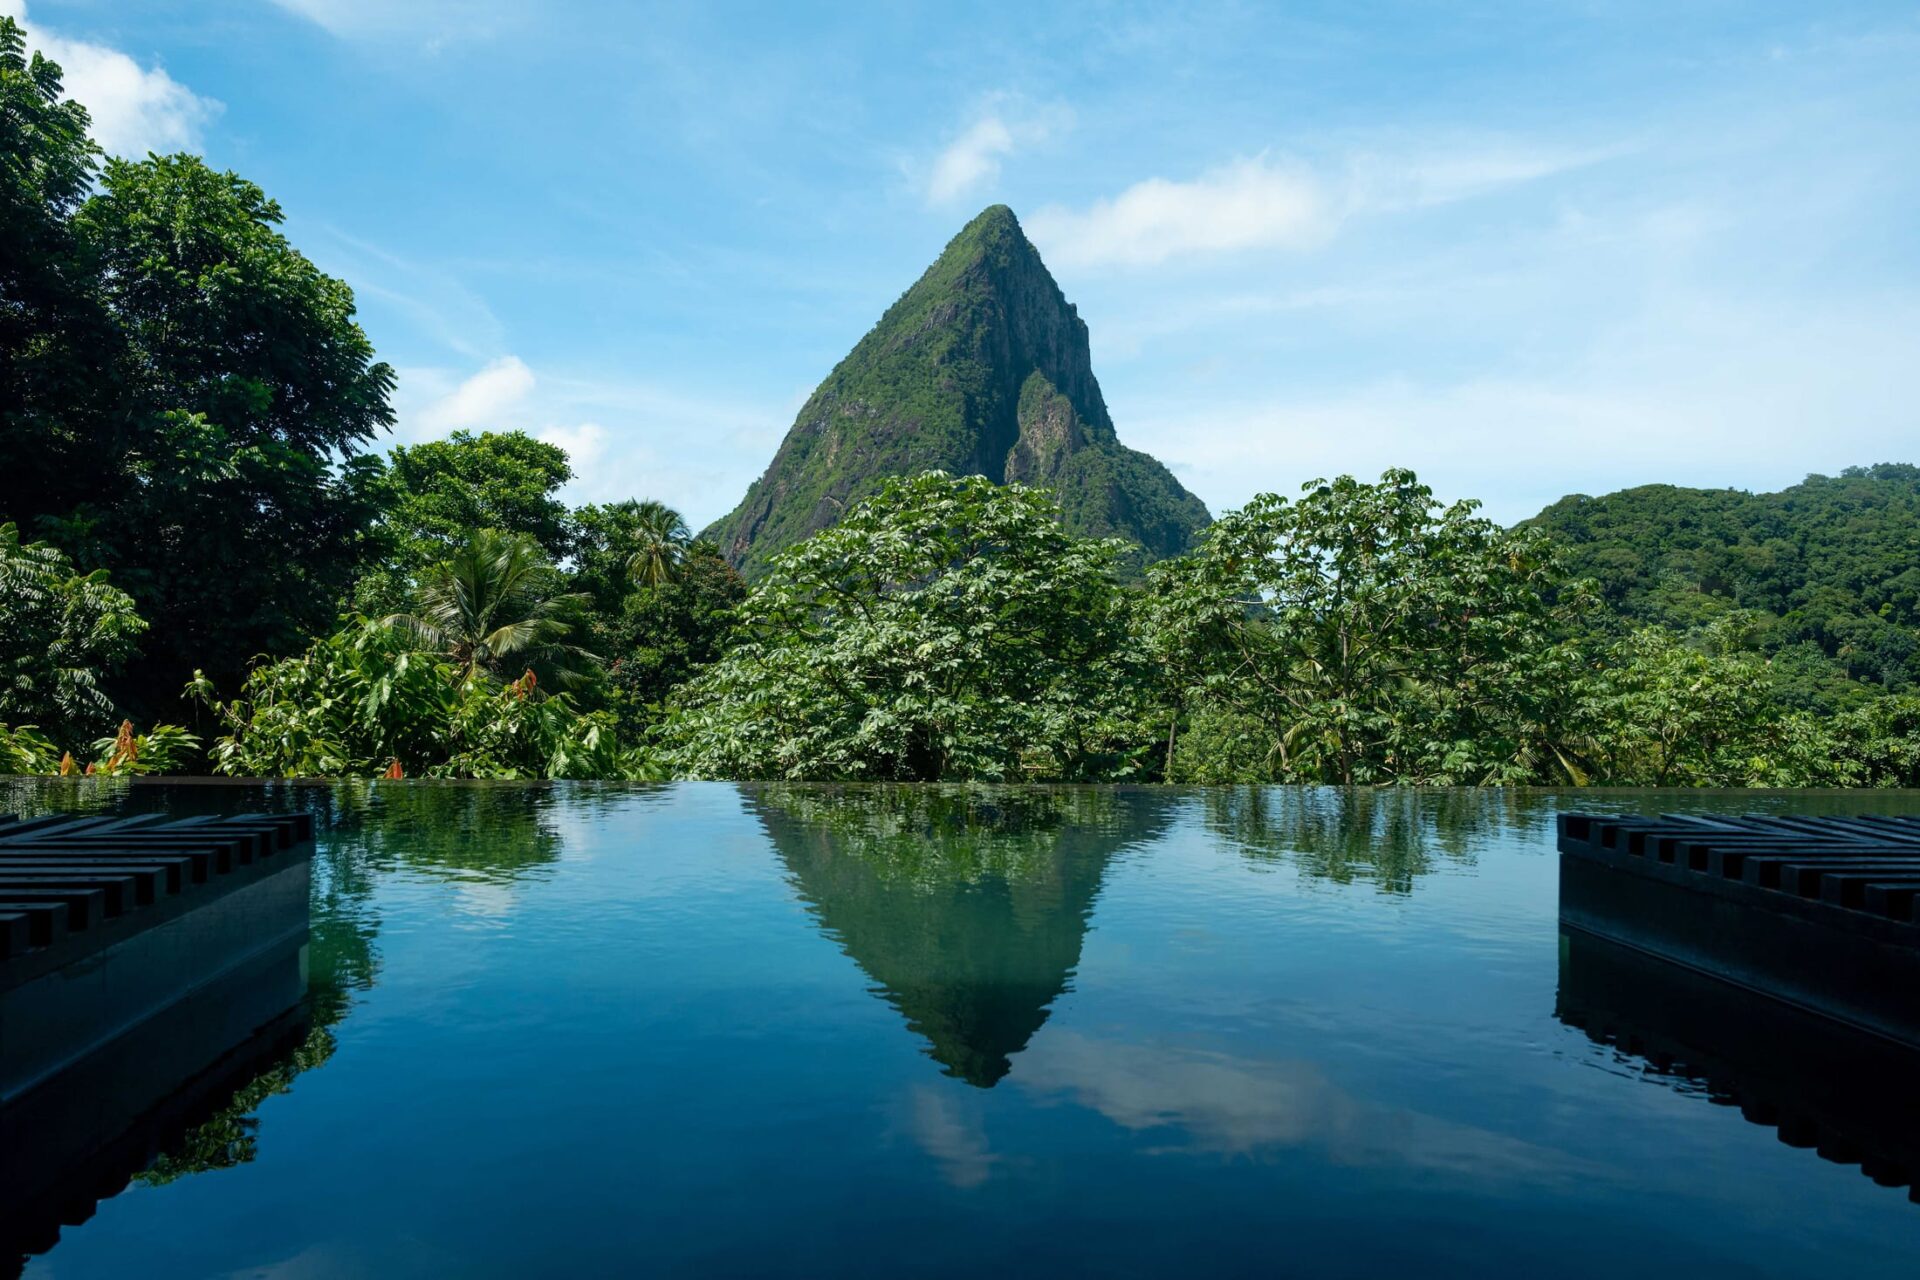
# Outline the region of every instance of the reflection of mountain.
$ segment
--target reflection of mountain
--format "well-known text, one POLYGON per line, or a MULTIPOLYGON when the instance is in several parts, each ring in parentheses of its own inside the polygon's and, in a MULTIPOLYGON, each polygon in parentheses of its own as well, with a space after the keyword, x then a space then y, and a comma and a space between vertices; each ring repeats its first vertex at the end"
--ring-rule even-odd
POLYGON ((1920 1203, 1920 1110, 1913 1104, 1913 1084, 1920 1076, 1919 1052, 1563 924, 1557 1017, 1645 1066, 1641 1076, 1737 1108, 1747 1120, 1776 1129, 1786 1145, 1814 1149, 1825 1159, 1855 1166, 1882 1186, 1908 1186, 1910 1197, 1920 1203))
POLYGON ((950 1075, 987 1089, 1003 1078, 1072 979, 1106 866, 1121 847, 1157 836, 1170 817, 1172 800, 1148 793, 1083 790, 1014 790, 876 786, 853 788, 763 787, 745 795, 823 928, 879 987, 950 1075))

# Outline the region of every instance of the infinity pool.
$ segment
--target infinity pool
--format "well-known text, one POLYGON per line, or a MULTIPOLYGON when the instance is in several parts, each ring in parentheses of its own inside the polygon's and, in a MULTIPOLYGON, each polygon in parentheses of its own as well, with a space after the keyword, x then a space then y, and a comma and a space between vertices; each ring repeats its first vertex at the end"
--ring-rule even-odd
MULTIPOLYGON (((29 1277, 1292 1274, 1318 1276, 1914 1276, 1920 1273, 1920 1205, 1743 1117, 1728 1086, 1573 1014, 1581 955, 1559 933, 1552 819, 1562 800, 1592 811, 1920 812, 1920 796, 1099 789, 815 788, 702 784, 654 788, 425 784, 182 786, 0 782, 0 812, 311 809, 319 815, 305 1037, 24 1268, 29 1277)), ((1613 979, 1604 994, 1617 1024, 1645 993, 1613 979)))

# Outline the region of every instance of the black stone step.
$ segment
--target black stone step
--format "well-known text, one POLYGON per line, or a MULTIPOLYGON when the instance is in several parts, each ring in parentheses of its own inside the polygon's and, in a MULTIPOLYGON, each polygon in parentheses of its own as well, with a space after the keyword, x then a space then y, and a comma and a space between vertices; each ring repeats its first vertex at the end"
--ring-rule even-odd
POLYGON ((23 904, 59 905, 65 909, 64 930, 70 933, 87 929, 105 916, 105 895, 100 889, 50 888, 10 888, 0 892, 0 903, 10 909, 23 904))
POLYGON ((0 900, 0 910, 23 917, 26 923, 25 946, 21 949, 49 947, 63 937, 68 931, 69 909, 66 904, 34 901, 0 900))
MULTIPOLYGON (((0 985, 26 979, 27 970, 14 970, 11 962, 109 921, 145 919, 156 904, 206 900, 270 873, 288 858, 282 850, 310 848, 314 820, 305 813, 171 819, 158 813, 126 817, 50 817, 0 823, 0 900, 18 903, 21 920, 7 921, 0 959, 10 962, 0 973, 0 985), (58 915, 59 930, 48 922, 58 915)), ((34 972, 61 961, 45 957, 33 964, 34 972)), ((179 912, 169 905, 158 918, 169 918, 179 912)), ((135 933, 149 926, 130 923, 135 933)), ((115 937, 125 931, 116 923, 115 937)))

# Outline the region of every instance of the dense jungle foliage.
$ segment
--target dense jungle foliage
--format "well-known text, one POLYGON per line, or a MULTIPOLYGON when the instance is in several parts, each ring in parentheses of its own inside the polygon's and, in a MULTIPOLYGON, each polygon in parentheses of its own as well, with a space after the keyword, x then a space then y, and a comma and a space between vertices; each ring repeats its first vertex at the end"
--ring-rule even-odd
MULTIPOLYGON (((320 272, 279 234, 280 209, 254 185, 188 156, 104 159, 88 138, 86 111, 62 96, 59 72, 0 19, 0 772, 219 773, 238 775, 1846 786, 1920 785, 1920 468, 1882 464, 1765 495, 1653 487, 1562 502, 1515 530, 1438 501, 1410 472, 1310 482, 1297 496, 1259 495, 1141 575, 1139 547, 1086 533, 1059 491, 932 469, 881 480, 833 526, 769 556, 752 585, 672 510, 647 499, 571 508, 559 496, 573 474, 565 451, 517 432, 470 432, 378 453, 394 382, 356 322, 352 290, 320 272)), ((1028 425, 1071 422, 1042 395, 1028 425)))

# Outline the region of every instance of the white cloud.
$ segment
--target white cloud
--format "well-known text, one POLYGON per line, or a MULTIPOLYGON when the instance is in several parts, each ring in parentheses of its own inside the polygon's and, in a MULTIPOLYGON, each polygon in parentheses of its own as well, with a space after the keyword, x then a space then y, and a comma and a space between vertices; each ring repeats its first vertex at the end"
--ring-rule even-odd
POLYGON ((578 481, 603 474, 608 448, 609 434, 606 428, 595 422, 584 422, 574 426, 550 425, 542 428, 534 433, 537 439, 560 447, 568 454, 571 466, 578 481))
POLYGON ((975 120, 938 154, 926 175, 924 186, 928 205, 945 205, 991 186, 999 176, 1002 158, 1013 154, 1018 148, 1035 145, 1072 125, 1071 113, 1059 106, 1036 108, 1011 94, 993 95, 975 120))
POLYGON ((1183 183, 1157 177, 1135 184, 1110 200, 1099 200, 1080 213, 1052 204, 1027 219, 1026 226, 1051 262, 1066 266, 1151 265, 1176 256, 1264 247, 1303 248, 1322 242, 1331 230, 1332 210, 1322 183, 1303 169, 1272 163, 1264 156, 1235 162, 1183 183))
POLYGON ((1013 134, 998 116, 989 116, 976 122, 944 149, 936 160, 928 179, 927 194, 930 203, 947 203, 971 192, 998 176, 1001 156, 1011 153, 1014 147, 1013 134))
POLYGON ((432 401, 412 416, 410 426, 429 436, 464 428, 495 428, 501 426, 504 417, 521 405, 533 390, 536 381, 532 370, 516 356, 509 355, 492 361, 447 393, 432 401))
POLYGON ((1280 162, 1263 155, 1230 163, 1185 181, 1152 177, 1078 211, 1050 204, 1027 219, 1027 228, 1052 262, 1065 266, 1151 266, 1176 257, 1257 249, 1301 250, 1320 247, 1351 217, 1450 203, 1567 171, 1619 153, 1618 149, 1566 152, 1495 144, 1455 149, 1434 149, 1407 155, 1354 154, 1331 176, 1316 173, 1305 164, 1280 162))
POLYGON ((127 54, 99 44, 69 38, 29 23, 25 0, 0 0, 0 12, 27 26, 28 44, 62 67, 65 92, 88 108, 92 121, 91 134, 108 153, 139 157, 150 151, 167 152, 199 148, 203 129, 224 109, 220 102, 196 94, 158 67, 144 67, 127 54))

